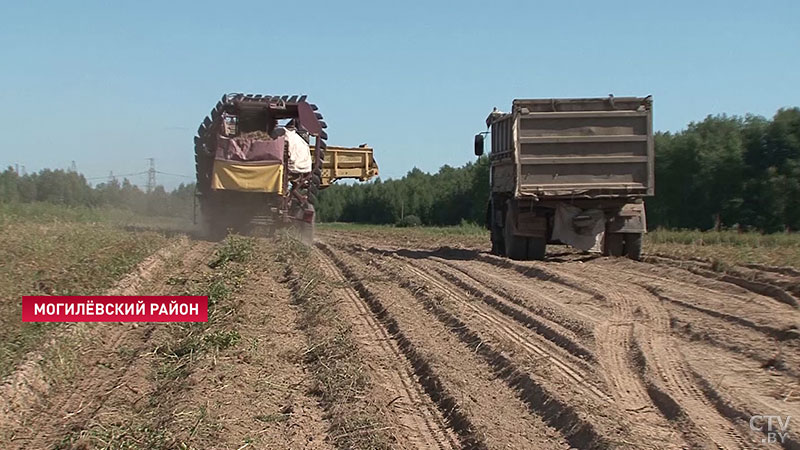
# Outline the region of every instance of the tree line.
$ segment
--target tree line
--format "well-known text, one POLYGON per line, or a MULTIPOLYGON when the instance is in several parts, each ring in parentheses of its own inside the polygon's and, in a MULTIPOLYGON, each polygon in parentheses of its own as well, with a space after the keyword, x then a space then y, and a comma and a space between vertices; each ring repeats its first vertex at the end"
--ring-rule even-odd
POLYGON ((192 217, 193 208, 194 184, 182 184, 168 193, 162 185, 157 186, 150 192, 145 192, 127 179, 121 181, 114 179, 92 187, 82 174, 72 171, 45 169, 35 173, 21 175, 14 169, 10 167, 0 173, 0 203, 21 203, 44 202, 68 206, 102 207, 109 206, 130 210, 138 214, 156 216, 192 217))
POLYGON ((489 166, 487 158, 483 157, 458 168, 445 165, 435 174, 429 174, 415 168, 401 179, 383 181, 379 179, 369 183, 348 185, 333 185, 321 192, 317 210, 319 221, 334 221, 382 224, 391 224, 399 222, 404 216, 416 216, 426 225, 453 225, 465 221, 480 223, 484 221, 487 200, 489 193, 489 166))
MULTIPOLYGON (((750 229, 768 232, 800 229, 800 108, 779 109, 771 119, 753 115, 741 117, 724 115, 708 116, 703 121, 690 123, 686 129, 675 133, 659 132, 655 134, 656 172, 656 196, 647 200, 648 227, 699 229, 726 228, 750 229)), ((383 224, 394 224, 411 215, 425 225, 455 225, 463 222, 484 223, 489 191, 489 162, 485 156, 459 167, 444 166, 432 175, 415 168, 399 179, 348 185, 334 185, 321 192, 317 206, 318 220, 383 224)), ((71 206, 113 206, 148 215, 192 217, 194 184, 183 184, 169 192, 159 185, 151 192, 143 191, 126 179, 122 181, 112 180, 92 187, 81 174, 71 171, 45 169, 37 173, 20 175, 11 167, 0 173, 0 202, 47 202, 71 206)))
MULTIPOLYGON (((656 172, 656 195, 646 201, 649 227, 701 229, 724 228, 751 229, 769 232, 800 229, 800 108, 779 109, 771 119, 753 115, 741 117, 724 115, 708 116, 703 121, 690 123, 686 129, 675 133, 659 132, 655 134, 656 172)), ((416 168, 400 179, 350 185, 334 185, 323 191, 317 208, 320 220, 382 224, 398 223, 404 216, 414 215, 427 225, 453 225, 465 221, 484 224, 489 191, 489 166, 487 158, 482 157, 461 167, 444 166, 436 174, 427 174, 416 168)))

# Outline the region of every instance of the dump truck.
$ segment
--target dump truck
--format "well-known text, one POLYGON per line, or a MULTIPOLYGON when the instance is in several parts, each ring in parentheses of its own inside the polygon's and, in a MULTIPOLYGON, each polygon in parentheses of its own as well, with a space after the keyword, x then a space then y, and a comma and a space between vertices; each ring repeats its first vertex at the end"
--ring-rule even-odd
POLYGON ((486 119, 487 130, 474 136, 475 156, 483 156, 485 136, 490 135, 490 194, 486 215, 493 253, 520 260, 545 258, 547 243, 568 244, 581 250, 600 252, 609 256, 625 256, 639 260, 642 247, 642 236, 646 231, 645 198, 654 195, 654 153, 652 123, 652 97, 611 97, 599 98, 551 99, 515 99, 508 113, 494 109, 486 119))
POLYGON ((201 222, 207 235, 218 238, 224 236, 229 230, 250 234, 263 230, 272 231, 281 227, 296 228, 305 242, 313 241, 316 202, 319 191, 339 179, 352 178, 364 181, 378 175, 378 167, 373 156, 373 149, 365 145, 357 147, 328 147, 325 122, 316 105, 309 103, 306 96, 273 96, 234 93, 224 95, 200 125, 195 139, 196 187, 201 222))

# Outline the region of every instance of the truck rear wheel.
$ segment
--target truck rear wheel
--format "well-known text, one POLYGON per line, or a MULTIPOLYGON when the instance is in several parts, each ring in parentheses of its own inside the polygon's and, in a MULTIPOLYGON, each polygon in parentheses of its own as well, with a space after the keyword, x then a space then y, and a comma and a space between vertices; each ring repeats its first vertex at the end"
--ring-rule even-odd
POLYGON ((495 210, 492 201, 487 209, 487 215, 486 219, 490 229, 490 237, 492 246, 491 249, 491 253, 495 255, 502 256, 505 254, 505 250, 503 236, 503 229, 497 224, 495 210))
POLYGON ((513 234, 513 212, 511 208, 508 208, 506 214, 503 230, 504 254, 508 257, 515 260, 525 260, 527 256, 528 246, 527 239, 513 234))
POLYGON ((624 251, 624 243, 625 241, 623 233, 610 233, 606 232, 604 239, 604 243, 603 256, 609 256, 618 257, 623 255, 624 251))
POLYGON ((542 260, 545 258, 546 250, 547 239, 543 237, 528 237, 527 240, 527 256, 529 260, 542 260))
POLYGON ((504 255, 504 242, 502 236, 502 230, 497 227, 493 225, 490 234, 491 243, 492 245, 491 249, 491 253, 495 255, 502 256, 504 255))
POLYGON ((625 233, 624 254, 629 258, 633 260, 640 260, 641 256, 642 248, 642 233, 625 233))

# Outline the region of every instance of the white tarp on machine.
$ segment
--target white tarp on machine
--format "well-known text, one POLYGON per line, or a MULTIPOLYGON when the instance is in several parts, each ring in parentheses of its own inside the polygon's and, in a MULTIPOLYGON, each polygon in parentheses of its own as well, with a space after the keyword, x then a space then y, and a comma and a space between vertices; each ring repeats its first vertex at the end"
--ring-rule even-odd
POLYGON ((288 144, 288 154, 289 158, 288 165, 288 171, 295 173, 307 173, 311 172, 312 166, 312 161, 310 149, 308 143, 294 130, 287 128, 285 134, 285 138, 288 144))

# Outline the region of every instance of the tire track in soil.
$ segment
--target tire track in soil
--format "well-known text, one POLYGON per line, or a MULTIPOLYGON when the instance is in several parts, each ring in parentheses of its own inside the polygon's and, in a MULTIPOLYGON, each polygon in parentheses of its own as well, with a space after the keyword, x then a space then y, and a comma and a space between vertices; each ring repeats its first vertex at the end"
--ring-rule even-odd
POLYGON ((670 266, 685 270, 699 276, 709 279, 737 286, 750 292, 771 298, 776 301, 792 306, 796 308, 800 308, 800 301, 796 297, 786 290, 779 286, 768 283, 746 279, 739 276, 729 274, 725 272, 719 272, 706 268, 702 267, 700 263, 689 261, 677 261, 672 259, 655 256, 648 256, 643 261, 659 266, 670 266))
MULTIPOLYGON (((672 328, 676 335, 685 342, 702 341, 731 353, 747 356, 766 368, 773 367, 791 377, 797 377, 796 367, 800 364, 800 357, 797 353, 800 337, 798 329, 800 314, 792 306, 778 304, 772 299, 755 294, 743 299, 725 292, 672 279, 655 276, 648 272, 642 273, 635 266, 640 265, 626 260, 604 260, 595 265, 593 270, 603 271, 612 276, 626 276, 625 283, 639 286, 658 299, 669 314, 672 328), (787 350, 779 353, 779 359, 772 353, 762 351, 766 340, 772 347, 787 350)), ((675 271, 684 272, 677 269, 668 268, 668 276, 676 275, 675 271)), ((728 285, 714 281, 722 289, 728 285)), ((688 277, 701 278, 685 271, 688 277)))
MULTIPOLYGON (((120 367, 111 368, 101 362, 109 355, 114 355, 122 342, 128 339, 139 341, 147 340, 154 329, 154 325, 148 325, 109 323, 100 323, 88 330, 93 342, 101 344, 99 348, 94 348, 81 356, 79 363, 83 368, 92 367, 78 374, 79 378, 62 390, 42 399, 30 412, 35 416, 26 421, 15 431, 15 444, 24 444, 19 448, 26 448, 46 442, 55 444, 58 437, 72 429, 80 428, 80 424, 88 422, 102 407, 105 401, 119 386, 119 381, 127 372, 127 368, 133 363, 135 358, 126 358, 120 367), (33 436, 24 437, 20 435, 30 431, 34 432, 33 436)), ((160 273, 152 280, 131 280, 119 288, 111 289, 112 295, 133 295, 146 283, 154 284, 154 290, 147 295, 162 295, 170 289, 166 283, 155 283, 155 280, 168 278, 170 268, 163 268, 166 272, 160 273)), ((182 256, 183 267, 192 270, 199 266, 212 251, 213 244, 201 241, 195 241, 184 244, 188 247, 182 256)), ((160 264, 147 270, 147 275, 162 268, 160 264)), ((182 249, 178 248, 171 254, 178 254, 182 249)))
MULTIPOLYGON (((654 379, 647 386, 648 394, 665 415, 672 420, 691 423, 691 434, 686 433, 686 438, 694 445, 705 445, 708 439, 720 448, 740 448, 749 446, 749 442, 735 430, 734 424, 720 414, 701 389, 697 386, 692 372, 670 335, 670 317, 664 308, 659 305, 657 300, 645 290, 628 284, 623 280, 613 280, 610 270, 599 275, 585 265, 579 271, 585 280, 605 292, 613 305, 616 315, 629 323, 635 339, 632 343, 634 359, 639 362, 642 375, 646 376, 651 370, 654 379)), ((571 271, 562 266, 563 271, 571 271)))
MULTIPOLYGON (((742 405, 741 401, 722 394, 706 379, 698 373, 694 373, 695 379, 698 385, 721 414, 732 421, 740 421, 743 423, 749 423, 751 417, 758 414, 764 414, 760 409, 757 413, 748 407, 742 405)), ((791 435, 784 437, 783 442, 775 445, 790 450, 796 450, 800 449, 800 443, 791 435)), ((756 439, 754 440, 763 447, 774 447, 756 439)), ((762 431, 767 438, 769 431, 765 427, 762 431)), ((778 412, 779 415, 786 416, 787 414, 778 412)), ((788 414, 794 418, 796 414, 788 414)))
MULTIPOLYGON (((657 302, 634 302, 627 300, 631 292, 620 293, 612 279, 599 280, 587 274, 588 265, 582 263, 580 270, 565 270, 564 266, 543 268, 540 263, 525 264, 506 260, 490 255, 481 254, 477 259, 501 269, 513 270, 531 278, 552 281, 592 294, 596 298, 605 300, 612 313, 598 323, 595 332, 597 344, 596 350, 600 365, 615 398, 626 411, 637 416, 634 423, 646 423, 648 428, 665 429, 664 417, 670 420, 692 447, 706 448, 709 439, 724 448, 742 448, 744 439, 733 430, 733 424, 720 416, 703 394, 693 385, 690 370, 670 341, 658 337, 651 326, 635 327, 635 322, 649 318, 657 324, 658 334, 669 334, 669 317, 665 311, 659 311, 657 302), (651 359, 650 364, 667 388, 670 394, 645 376, 643 355, 651 359), (638 349, 640 339, 646 343, 646 352, 638 349), (685 404, 680 404, 671 396, 676 394, 685 404), (677 367, 671 361, 678 362, 677 367)), ((646 292, 631 296, 648 298, 646 292)))
MULTIPOLYGON (((781 323, 789 323, 799 314, 790 306, 776 304, 773 299, 763 298, 755 294, 728 307, 729 293, 668 278, 658 277, 640 267, 638 263, 626 260, 613 259, 600 261, 593 268, 609 277, 628 275, 621 285, 635 285, 657 298, 668 312, 671 327, 682 340, 680 348, 692 380, 713 407, 738 430, 738 436, 752 440, 745 446, 763 445, 757 433, 751 431, 748 424, 750 417, 757 414, 798 415, 796 404, 786 402, 798 385, 797 376, 796 330, 794 326, 779 328, 757 323, 753 319, 763 322, 776 320, 775 314, 767 311, 781 310, 781 323), (764 347, 779 349, 776 356, 764 351, 764 347), (677 300, 671 295, 683 295, 687 300, 677 300), (738 311, 740 315, 728 314, 725 310, 738 311), (712 362, 707 357, 711 354, 715 355, 712 362)), ((798 442, 788 438, 783 446, 787 448, 797 448, 798 442)), ((739 289, 714 280, 716 287, 739 289)), ((672 275, 678 270, 669 266, 667 274, 672 275)))
MULTIPOLYGON (((779 400, 766 398, 763 392, 755 392, 748 390, 732 392, 730 385, 749 385, 766 386, 772 383, 774 377, 760 369, 754 370, 745 363, 736 360, 736 354, 721 366, 719 361, 710 364, 701 359, 693 361, 693 375, 698 385, 720 414, 732 421, 741 423, 743 428, 748 428, 750 418, 756 415, 771 414, 782 416, 797 417, 799 412, 797 403, 791 402, 786 403, 786 398, 779 400), (726 379, 727 388, 720 385, 725 377, 735 379, 729 383, 726 379), (716 387, 709 381, 709 377, 719 381, 716 387)), ((800 443, 791 434, 783 439, 779 446, 788 449, 800 449, 800 443)), ((756 437, 753 442, 767 446, 756 437)), ((766 437, 769 430, 763 427, 762 431, 766 437)), ((796 380, 793 385, 798 386, 796 380)))
POLYGON ((477 289, 468 285, 458 286, 457 278, 449 278, 446 274, 436 271, 457 288, 452 288, 409 262, 404 261, 411 272, 437 289, 450 299, 471 310, 486 323, 495 326, 497 330, 537 360, 545 359, 551 363, 555 369, 571 382, 579 386, 585 395, 591 396, 604 403, 610 403, 612 398, 599 387, 588 381, 587 369, 592 369, 587 362, 594 362, 595 356, 589 350, 563 336, 554 334, 540 335, 537 343, 528 338, 529 333, 521 333, 514 330, 521 326, 537 333, 549 328, 519 310, 508 305, 496 298, 491 297, 477 289), (495 308, 497 312, 476 305, 458 292, 458 287, 468 292, 474 292, 473 296, 485 302, 488 306, 495 308), (550 345, 557 345, 574 356, 578 362, 571 362, 548 347, 550 345))
MULTIPOLYGON (((743 268, 766 273, 770 273, 789 276, 800 277, 800 271, 790 266, 776 266, 754 263, 742 263, 733 266, 739 268, 743 268)), ((654 253, 649 256, 654 256, 660 258, 667 259, 679 262, 688 262, 686 261, 701 263, 709 266, 714 263, 712 260, 699 257, 682 257, 661 253, 654 253)))
MULTIPOLYGON (((618 276, 622 273, 636 274, 642 278, 632 283, 636 295, 643 296, 656 307, 660 306, 668 311, 683 310, 687 318, 695 317, 695 321, 701 319, 697 314, 689 314, 691 307, 697 305, 706 311, 694 311, 708 316, 716 320, 719 325, 728 324, 736 325, 733 329, 728 325, 725 329, 727 334, 733 331, 737 334, 747 332, 749 340, 763 339, 753 333, 762 332, 764 337, 781 337, 789 341, 783 343, 784 347, 793 341, 794 327, 768 327, 774 323, 754 311, 763 303, 767 310, 779 310, 792 308, 777 303, 771 298, 761 300, 758 295, 739 286, 722 281, 714 277, 708 279, 673 266, 635 263, 637 267, 620 266, 625 260, 613 260, 614 267, 605 267, 606 263, 612 264, 605 258, 593 258, 589 260, 564 261, 564 266, 557 270, 548 263, 547 267, 555 270, 538 267, 533 270, 527 266, 504 260, 472 250, 463 250, 448 248, 433 250, 410 250, 384 249, 385 243, 376 246, 363 238, 351 245, 374 245, 369 251, 380 253, 387 253, 404 251, 428 255, 434 259, 443 254, 444 262, 452 266, 456 263, 460 265, 467 264, 471 266, 479 265, 481 260, 495 267, 506 268, 530 278, 552 281, 567 281, 566 285, 576 282, 580 283, 583 274, 582 270, 595 270, 591 267, 587 269, 576 269, 588 262, 587 266, 599 265, 606 271, 605 275, 599 273, 593 282, 583 287, 589 292, 597 292, 596 299, 603 302, 609 297, 602 293, 602 286, 599 281, 605 281, 609 283, 630 283, 632 280, 624 280, 618 276), (654 292, 642 292, 650 286, 641 280, 644 278, 664 283, 664 288, 678 286, 677 292, 689 292, 683 301, 684 305, 653 302, 647 295, 654 292), (736 313, 741 310, 739 304, 752 306, 739 317, 736 313), (707 303, 706 299, 713 296, 720 297, 720 303, 707 303), (574 277, 571 272, 565 272, 561 269, 568 266, 578 271, 574 277), (736 306, 728 307, 729 300, 732 296, 738 301, 736 306), (559 275, 560 278, 548 276, 552 273, 559 275), (677 274, 677 270, 686 273, 686 275, 677 274), (647 266, 654 268, 646 271, 647 266), (447 254, 457 252, 454 256, 447 254), (470 258, 474 261, 463 261, 470 258), (695 282, 686 282, 691 279, 695 282), (758 300, 756 305, 753 300, 758 300)), ((693 396, 700 390, 705 398, 699 397, 700 401, 716 409, 720 416, 718 419, 727 418, 729 423, 722 422, 721 432, 735 441, 734 447, 743 446, 749 448, 761 444, 760 437, 756 437, 750 442, 742 442, 742 436, 755 437, 749 430, 746 422, 753 410, 741 402, 737 389, 742 388, 747 390, 741 393, 756 396, 760 394, 752 390, 752 381, 748 376, 763 375, 768 379, 778 374, 761 369, 748 362, 756 372, 749 371, 747 376, 742 376, 734 382, 726 383, 730 385, 727 389, 721 383, 723 370, 713 364, 695 368, 693 363, 705 362, 702 356, 714 351, 709 346, 705 351, 691 350, 686 356, 692 356, 692 360, 686 358, 681 362, 686 368, 685 372, 695 386, 693 396), (696 371, 701 367, 707 372, 702 374, 696 371), (739 424, 742 424, 737 433, 733 428, 739 424), (709 379, 714 380, 714 384, 710 383, 709 379)), ((648 370, 647 362, 639 344, 638 328, 642 323, 636 323, 637 333, 632 340, 633 345, 629 348, 630 354, 625 356, 628 364, 639 363, 638 369, 642 374, 642 381, 649 390, 648 396, 653 395, 661 408, 670 414, 676 428, 693 427, 685 434, 693 447, 705 447, 709 444, 705 433, 698 432, 698 425, 691 422, 680 405, 676 402, 661 389, 662 385, 657 386, 653 383, 652 370, 648 370)), ((736 372, 734 361, 741 352, 728 353, 726 349, 725 363, 729 366, 727 370, 736 372)), ((515 295, 522 289, 521 283, 515 283, 509 280, 505 283, 515 295)), ((701 345, 690 339, 686 342, 681 335, 680 348, 690 349, 694 345, 701 345)), ((647 318, 646 310, 634 310, 634 318, 647 318)), ((787 397, 796 390, 790 389, 783 389, 780 394, 787 397)), ((499 272, 495 270, 497 281, 501 283, 503 271, 499 272)), ((715 327, 712 321, 706 320, 702 327, 715 327)), ((788 442, 786 448, 794 448, 797 442, 788 442)), ((630 328, 632 334, 634 321, 631 321, 630 328)), ((673 319, 668 312, 666 318, 673 319)), ((669 295, 673 295, 672 290, 668 290, 669 295)), ((567 304, 567 308, 576 306, 567 304)), ((427 244, 422 242, 423 249, 427 244)), ((491 285, 493 283, 478 283, 491 285)), ((780 379, 787 379, 785 375, 780 379)), ((661 325, 666 325, 662 320, 661 325)), ((775 271, 782 274, 783 271, 775 271)), ((791 383, 794 387, 797 383, 791 383)))
POLYGON ((649 292, 658 299, 684 309, 704 314, 704 315, 736 325, 741 326, 760 333, 768 337, 781 341, 800 338, 800 335, 795 330, 784 328, 778 328, 766 325, 758 324, 745 318, 701 306, 674 298, 670 295, 665 294, 663 290, 658 287, 642 283, 635 283, 649 292))
POLYGON ((798 359, 796 353, 796 347, 788 347, 779 342, 768 342, 764 336, 757 336, 753 339, 754 333, 734 327, 724 325, 699 317, 688 314, 688 311, 672 311, 670 315, 671 325, 675 335, 683 341, 681 347, 686 348, 695 343, 707 344, 706 352, 720 352, 723 356, 736 355, 748 358, 758 365, 762 370, 770 372, 773 377, 786 376, 794 380, 800 380, 800 372, 796 371, 798 359), (764 347, 775 349, 764 353, 764 347))
MULTIPOLYGON (((438 301, 424 293, 417 286, 397 276, 396 272, 381 268, 377 268, 403 287, 415 298, 422 303, 423 307, 465 345, 469 350, 482 358, 496 376, 507 384, 527 406, 532 414, 539 417, 547 424, 560 432, 572 447, 592 449, 597 448, 614 448, 618 446, 606 437, 599 434, 592 424, 581 417, 573 407, 560 400, 527 374, 521 371, 505 356, 468 327, 465 323, 439 305, 438 301)), ((345 263, 340 260, 336 260, 340 265, 345 263)))
MULTIPOLYGON (((631 360, 631 353, 633 341, 633 322, 624 318, 615 307, 610 315, 604 312, 591 320, 595 325, 596 352, 600 367, 613 397, 623 410, 636 417, 633 422, 638 429, 659 435, 661 439, 669 441, 675 433, 652 399, 645 382, 631 360)), ((582 284, 581 278, 569 273, 556 273, 545 268, 526 266, 491 255, 479 254, 473 264, 488 264, 497 271, 508 270, 536 280, 555 283, 590 296, 605 303, 609 301, 607 294, 596 286, 582 284)), ((402 252, 383 249, 382 252, 402 254, 402 252)), ((456 258, 451 262, 460 264, 466 262, 456 258)), ((591 317, 583 315, 586 320, 591 317)), ((447 256, 439 256, 445 260, 447 256)))
MULTIPOLYGON (((675 432, 653 400, 643 379, 631 360, 631 353, 633 341, 633 323, 619 318, 619 314, 615 311, 610 314, 597 308, 597 318, 590 319, 595 323, 596 349, 600 367, 613 396, 624 411, 634 416, 633 424, 639 431, 657 435, 659 440, 666 442, 673 441, 675 432)), ((449 252, 440 249, 429 253, 457 264, 469 262, 475 264, 485 264, 498 271, 508 270, 529 278, 560 285, 566 288, 589 296, 609 308, 609 300, 601 288, 583 283, 581 277, 563 271, 556 273, 548 268, 527 266, 491 255, 478 253, 471 262, 458 255, 448 260, 449 252)), ((400 250, 371 246, 377 254, 388 253, 413 256, 421 252, 400 250)), ((582 315, 587 319, 592 316, 582 315)))
POLYGON ((373 246, 367 247, 348 243, 347 248, 352 251, 364 251, 379 255, 391 254, 414 260, 427 260, 436 261, 460 272, 471 279, 483 289, 490 291, 514 304, 575 333, 584 339, 593 340, 592 329, 598 317, 605 315, 606 311, 596 306, 597 300, 603 300, 602 294, 584 289, 574 289, 576 283, 572 280, 554 276, 541 270, 535 271, 522 270, 510 275, 525 278, 534 277, 542 281, 545 286, 558 286, 558 295, 567 290, 570 297, 585 298, 580 301, 580 308, 591 311, 591 315, 575 309, 575 303, 561 301, 542 293, 542 289, 532 289, 523 283, 513 284, 513 288, 525 291, 525 296, 522 300, 511 294, 505 289, 495 286, 499 284, 508 287, 510 277, 506 271, 503 277, 496 275, 494 256, 487 256, 491 262, 482 260, 486 255, 477 255, 475 260, 460 258, 447 259, 446 253, 439 250, 424 253, 424 258, 418 254, 423 252, 373 246), (532 299, 535 304, 529 304, 532 299), (577 315, 580 319, 574 320, 577 315))
MULTIPOLYGON (((672 271, 680 271, 691 277, 703 280, 700 276, 669 267, 666 276, 658 276, 640 267, 633 266, 627 261, 614 261, 612 266, 609 260, 595 266, 599 270, 603 270, 614 275, 628 275, 626 282, 638 285, 660 300, 671 311, 691 311, 722 322, 721 326, 734 326, 744 328, 736 330, 761 333, 765 337, 781 341, 791 341, 800 339, 800 313, 790 306, 776 304, 772 299, 753 293, 746 297, 684 281, 686 278, 676 279, 671 276, 680 276, 672 271)), ((720 289, 730 285, 714 280, 714 285, 720 289)))
POLYGON ((412 448, 428 448, 451 449, 460 447, 453 429, 449 429, 430 398, 426 396, 424 390, 414 379, 414 375, 410 368, 411 364, 398 348, 398 344, 372 314, 363 300, 341 272, 336 268, 330 258, 318 248, 313 250, 321 264, 322 272, 327 278, 341 284, 340 290, 347 301, 343 306, 354 327, 354 336, 367 354, 373 354, 374 359, 370 359, 373 372, 379 383, 397 395, 391 402, 395 416, 404 428, 403 434, 412 448), (382 364, 377 367, 376 362, 382 364))
POLYGON ((463 411, 459 403, 452 394, 445 390, 441 381, 431 365, 402 331, 397 321, 392 317, 379 298, 361 282, 350 267, 346 264, 323 242, 318 242, 317 246, 326 258, 328 258, 358 295, 368 306, 371 313, 396 343, 398 348, 410 363, 419 382, 425 392, 437 406, 447 422, 460 439, 462 449, 487 449, 486 444, 475 433, 476 428, 463 411))
MULTIPOLYGON (((776 304, 773 300, 752 294, 752 301, 737 301, 731 306, 725 303, 727 293, 697 286, 693 292, 689 283, 674 283, 677 287, 664 283, 653 284, 645 280, 654 279, 635 271, 616 271, 632 275, 628 282, 638 285, 660 300, 670 313, 673 328, 684 342, 681 346, 695 383, 720 414, 735 424, 740 424, 739 429, 746 436, 753 437, 753 443, 761 443, 757 433, 753 436, 748 427, 749 418, 760 413, 794 417, 800 414, 796 401, 791 401, 792 393, 799 387, 798 376, 797 329, 793 326, 779 328, 761 324, 768 321, 780 324, 792 323, 791 318, 799 315, 791 306, 776 304), (739 311, 739 315, 730 314, 724 310, 739 311), (683 296, 683 301, 672 296, 683 296), (709 353, 716 356, 712 359, 708 358, 709 353), (700 291, 711 295, 698 295, 700 291)), ((782 443, 784 448, 800 448, 800 443, 790 437, 782 443)), ((630 264, 620 260, 613 266, 630 264)), ((605 265, 601 265, 602 270, 612 270, 605 265)), ((669 268, 671 274, 679 269, 669 268)))
MULTIPOLYGON (((718 280, 704 278, 697 275, 674 266, 660 266, 656 264, 627 264, 627 261, 614 261, 614 270, 620 273, 624 273, 654 281, 671 284, 677 289, 680 288, 689 289, 695 291, 702 291, 711 294, 718 294, 723 291, 714 288, 729 285, 718 280), (705 281, 705 283, 689 282, 686 276, 699 278, 697 281, 705 281), (669 271, 660 270, 664 268, 681 272, 680 276, 675 276, 669 271), (647 269, 656 269, 658 274, 654 274, 653 271, 647 269)), ((746 297, 749 292, 742 288, 733 285, 734 289, 738 289, 737 293, 728 291, 724 293, 727 297, 736 299, 742 302, 750 301, 750 297, 746 297)))
MULTIPOLYGON (((640 436, 649 436, 650 442, 659 442, 663 444, 669 443, 676 447, 681 446, 675 438, 676 433, 655 409, 646 391, 642 390, 641 394, 646 406, 635 409, 625 408, 619 415, 635 413, 639 416, 643 413, 651 413, 649 419, 644 422, 640 416, 635 421, 625 425, 635 432, 631 435, 640 436)), ((440 289, 447 292, 451 298, 458 297, 455 293, 442 285, 433 278, 418 270, 414 270, 416 275, 427 280, 440 289)), ((584 379, 588 377, 584 371, 581 375, 583 380, 572 379, 590 390, 600 390, 584 379)), ((594 394, 602 401, 608 404, 614 401, 606 392, 601 391, 594 394)), ((551 353, 542 356, 557 363, 558 359, 555 354, 551 353)), ((628 360, 619 360, 617 365, 630 365, 628 360)), ((469 303, 462 300, 460 301, 468 307, 472 307, 469 303)), ((499 326, 499 331, 505 331, 503 326, 499 326)), ((591 362, 596 362, 593 354, 591 362)), ((624 355, 624 352, 618 352, 619 355, 624 355)))

